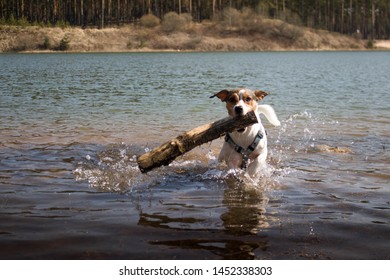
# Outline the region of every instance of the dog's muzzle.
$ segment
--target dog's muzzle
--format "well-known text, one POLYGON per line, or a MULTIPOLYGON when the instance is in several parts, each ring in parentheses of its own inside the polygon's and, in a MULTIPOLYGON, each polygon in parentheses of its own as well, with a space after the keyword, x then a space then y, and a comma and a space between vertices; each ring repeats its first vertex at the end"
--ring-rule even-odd
POLYGON ((242 106, 235 106, 234 109, 235 114, 238 115, 244 115, 244 110, 242 106))

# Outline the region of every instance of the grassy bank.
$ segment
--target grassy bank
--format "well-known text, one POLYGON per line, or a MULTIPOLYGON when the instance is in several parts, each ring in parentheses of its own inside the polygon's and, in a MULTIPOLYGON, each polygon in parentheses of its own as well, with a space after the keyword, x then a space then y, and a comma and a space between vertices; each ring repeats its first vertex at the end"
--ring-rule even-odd
POLYGON ((231 15, 228 20, 206 21, 199 23, 195 23, 189 18, 184 15, 179 15, 172 13, 169 17, 165 17, 162 22, 152 17, 145 17, 137 24, 113 28, 98 29, 90 28, 69 28, 29 26, 0 26, 0 52, 70 51, 75 52, 115 52, 138 51, 246 51, 291 50, 357 50, 366 48, 367 43, 352 37, 320 30, 316 30, 289 24, 280 20, 267 19, 258 17, 249 17, 243 14, 231 15))

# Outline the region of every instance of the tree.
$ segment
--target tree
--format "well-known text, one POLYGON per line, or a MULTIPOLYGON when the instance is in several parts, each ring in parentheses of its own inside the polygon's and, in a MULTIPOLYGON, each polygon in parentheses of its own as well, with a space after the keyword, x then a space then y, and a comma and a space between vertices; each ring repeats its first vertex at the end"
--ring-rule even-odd
POLYGON ((277 18, 293 24, 301 24, 309 27, 325 29, 352 35, 353 34, 360 35, 365 39, 390 39, 390 0, 234 0, 105 0, 0 0, 0 22, 10 24, 47 24, 63 26, 69 24, 73 26, 93 26, 103 28, 111 25, 136 22, 143 16, 147 14, 152 14, 162 19, 164 15, 170 12, 175 12, 179 14, 188 13, 192 16, 193 20, 200 22, 206 19, 212 19, 225 9, 232 8, 239 10, 250 8, 265 17, 277 18))

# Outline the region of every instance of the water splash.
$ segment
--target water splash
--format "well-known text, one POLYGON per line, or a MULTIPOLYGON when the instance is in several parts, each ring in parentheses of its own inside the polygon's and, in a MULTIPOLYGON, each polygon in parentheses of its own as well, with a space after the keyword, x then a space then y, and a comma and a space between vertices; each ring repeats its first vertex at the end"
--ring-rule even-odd
POLYGON ((90 187, 100 191, 115 192, 125 192, 130 190, 134 186, 146 186, 151 184, 147 177, 142 177, 137 165, 136 158, 136 151, 139 152, 139 149, 132 146, 126 146, 125 144, 111 145, 101 151, 95 152, 97 154, 87 155, 84 160, 79 161, 73 172, 77 181, 87 180, 90 187))
MULTIPOLYGON (((164 185, 169 185, 173 188, 181 188, 188 184, 192 184, 196 183, 200 186, 208 188, 218 188, 226 185, 226 182, 234 179, 238 184, 243 185, 250 186, 264 190, 266 183, 272 184, 272 176, 276 173, 276 169, 271 166, 264 168, 257 178, 250 178, 243 170, 227 170, 226 166, 220 164, 217 159, 217 154, 209 149, 206 153, 202 147, 191 152, 177 159, 168 166, 164 166, 156 169, 146 174, 141 173, 138 168, 137 161, 137 155, 141 154, 145 150, 139 147, 129 146, 121 144, 107 146, 94 154, 88 154, 86 157, 79 161, 73 172, 74 176, 77 181, 87 181, 90 187, 99 191, 124 193, 141 192, 147 189, 164 185)), ((280 172, 278 176, 282 176, 280 172)))
POLYGON ((281 125, 277 135, 275 141, 270 143, 271 150, 269 154, 272 156, 274 163, 278 165, 287 162, 297 154, 306 154, 310 152, 324 150, 316 148, 325 146, 332 148, 339 144, 341 136, 338 128, 340 125, 338 121, 331 119, 327 116, 322 115, 318 116, 305 110, 305 111, 291 115, 281 122, 281 125))
POLYGON ((150 147, 142 147, 123 144, 108 145, 94 154, 90 154, 78 163, 73 172, 77 181, 87 180, 90 187, 100 191, 125 193, 138 192, 168 183, 173 188, 178 188, 197 182, 199 186, 208 187, 216 187, 225 186, 233 178, 238 185, 244 185, 266 190, 275 187, 286 177, 290 176, 297 171, 292 163, 297 155, 307 154, 313 150, 313 146, 322 138, 322 132, 321 125, 329 126, 329 121, 319 119, 308 112, 304 111, 290 116, 284 121, 278 130, 272 130, 269 143, 268 165, 258 172, 258 176, 254 178, 249 177, 246 173, 240 170, 227 170, 226 166, 219 163, 217 159, 219 148, 210 144, 199 147, 177 159, 168 166, 158 168, 146 174, 140 173, 137 163, 137 155, 150 151, 150 147))

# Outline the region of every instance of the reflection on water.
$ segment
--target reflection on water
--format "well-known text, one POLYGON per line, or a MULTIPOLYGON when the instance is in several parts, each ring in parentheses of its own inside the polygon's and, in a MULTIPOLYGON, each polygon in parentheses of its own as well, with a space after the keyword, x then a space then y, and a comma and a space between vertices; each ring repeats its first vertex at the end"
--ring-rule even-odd
POLYGON ((252 235, 256 236, 262 229, 266 229, 268 225, 267 219, 265 213, 265 208, 268 200, 264 195, 264 190, 259 190, 254 186, 245 186, 234 178, 229 178, 229 187, 223 191, 222 202, 205 203, 210 198, 204 197, 187 197, 184 205, 171 202, 161 202, 161 206, 157 209, 153 208, 147 208, 140 212, 140 218, 138 224, 145 227, 153 227, 183 231, 189 231, 193 230, 207 232, 211 234, 206 240, 199 237, 200 236, 190 239, 166 240, 150 241, 149 243, 153 245, 163 245, 170 248, 175 247, 184 249, 201 250, 207 250, 220 257, 226 259, 255 259, 255 255, 254 250, 261 248, 264 251, 267 247, 267 242, 265 237, 255 239, 251 241, 245 241, 238 239, 233 239, 230 235, 237 236, 252 235), (206 207, 214 212, 208 216, 201 216, 197 212, 206 207), (214 237, 218 232, 227 234, 225 238, 219 239, 214 237), (198 205, 190 205, 195 200, 198 205), (215 212, 221 213, 219 217, 215 215, 215 212), (145 211, 154 211, 158 212, 149 213, 145 211), (201 202, 197 201, 201 199, 205 200, 201 202), (208 204, 202 207, 200 204, 208 204), (165 208, 163 211, 161 207, 165 208))
POLYGON ((184 249, 193 250, 206 250, 211 252, 218 257, 222 259, 238 259, 247 260, 256 258, 254 251, 258 249, 266 250, 267 246, 267 242, 259 238, 256 241, 248 242, 237 240, 230 240, 226 239, 218 240, 213 240, 211 237, 211 240, 203 240, 195 239, 185 240, 163 241, 151 241, 150 244, 157 245, 164 245, 170 247, 179 247, 184 249))
POLYGON ((239 235, 244 234, 256 234, 260 231, 269 227, 266 215, 266 206, 268 202, 268 198, 266 196, 266 189, 252 186, 246 186, 241 183, 236 183, 234 178, 228 185, 228 188, 224 191, 223 204, 227 207, 227 211, 221 215, 221 219, 226 230, 233 234, 239 235))

